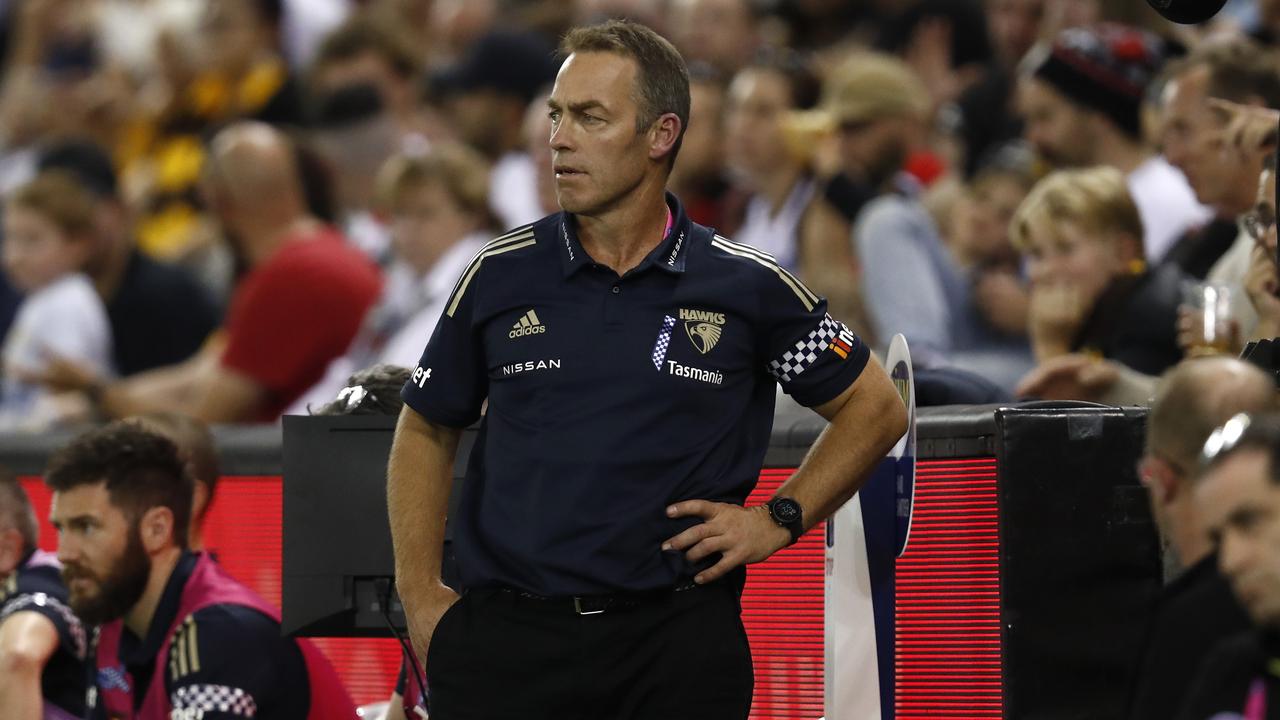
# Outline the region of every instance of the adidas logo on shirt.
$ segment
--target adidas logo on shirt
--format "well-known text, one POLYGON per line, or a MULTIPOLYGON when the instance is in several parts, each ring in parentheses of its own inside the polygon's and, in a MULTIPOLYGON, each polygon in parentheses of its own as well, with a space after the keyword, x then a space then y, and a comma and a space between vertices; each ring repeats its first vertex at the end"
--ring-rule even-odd
POLYGON ((513 329, 509 333, 509 338, 513 339, 529 335, 538 334, 546 332, 546 326, 541 323, 533 309, 531 309, 522 316, 518 322, 513 325, 513 329))

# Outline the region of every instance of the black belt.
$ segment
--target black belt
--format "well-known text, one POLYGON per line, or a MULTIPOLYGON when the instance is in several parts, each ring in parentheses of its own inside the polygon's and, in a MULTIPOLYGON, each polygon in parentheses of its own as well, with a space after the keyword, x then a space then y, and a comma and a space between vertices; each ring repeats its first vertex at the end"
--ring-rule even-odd
POLYGON ((630 609, 661 601, 670 598, 673 594, 700 587, 690 578, 673 587, 644 591, 603 595, 563 596, 543 596, 512 587, 498 587, 501 592, 523 599, 534 601, 548 609, 559 610, 575 613, 582 616, 599 614, 612 610, 621 610, 630 609))

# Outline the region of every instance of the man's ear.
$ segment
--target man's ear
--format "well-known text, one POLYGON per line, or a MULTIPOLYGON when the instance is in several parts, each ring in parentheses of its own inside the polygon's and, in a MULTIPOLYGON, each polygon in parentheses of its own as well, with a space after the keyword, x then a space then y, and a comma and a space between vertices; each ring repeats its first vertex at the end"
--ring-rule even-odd
POLYGON ((138 529, 143 547, 149 554, 153 554, 172 544, 176 545, 180 544, 174 536, 174 517, 171 509, 163 506, 157 506, 149 509, 144 513, 139 523, 138 529))
POLYGON ((1151 494, 1154 504, 1158 506, 1166 505, 1176 500, 1182 490, 1177 473, 1168 463, 1158 458, 1148 456, 1143 462, 1142 471, 1142 481, 1151 494))
POLYGON ((204 483, 196 480, 193 484, 193 500, 191 512, 191 521, 194 526, 198 518, 206 512, 210 494, 208 486, 204 483))
POLYGON ((680 136, 682 124, 678 116, 673 113, 663 113, 649 129, 649 157, 654 160, 664 158, 670 154, 680 136))

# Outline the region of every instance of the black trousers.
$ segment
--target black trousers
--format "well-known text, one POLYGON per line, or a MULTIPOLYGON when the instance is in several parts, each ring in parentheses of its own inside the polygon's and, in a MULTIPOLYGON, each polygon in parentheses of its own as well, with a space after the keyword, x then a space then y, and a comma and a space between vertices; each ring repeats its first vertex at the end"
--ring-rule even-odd
POLYGON ((484 588, 467 592, 441 619, 426 653, 431 720, 714 720, 746 720, 750 710, 754 678, 749 647, 741 619, 738 591, 731 582, 719 582, 650 598, 631 607, 611 608, 594 615, 577 615, 571 601, 529 598, 510 591, 484 588))

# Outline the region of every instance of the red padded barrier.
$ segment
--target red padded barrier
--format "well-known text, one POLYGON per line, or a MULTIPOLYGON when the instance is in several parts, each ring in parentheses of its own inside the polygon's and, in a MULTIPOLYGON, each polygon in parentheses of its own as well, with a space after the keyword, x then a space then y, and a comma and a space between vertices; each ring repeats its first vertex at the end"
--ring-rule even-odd
MULTIPOLYGON (((901 720, 923 717, 1001 718, 1002 684, 999 613, 998 536, 996 529, 995 460, 920 461, 910 550, 897 562, 897 717, 901 720)), ((823 716, 824 568, 825 523, 763 564, 752 566, 743 600, 743 615, 753 654, 756 682, 752 717, 761 720, 811 720, 823 716)), ((222 478, 206 523, 205 542, 227 570, 278 606, 281 595, 281 484, 279 476, 222 478)), ((388 698, 399 666, 400 648, 393 639, 323 638, 316 641, 336 667, 354 698, 360 705, 388 698)), ((41 548, 56 550, 56 536, 47 521, 50 495, 38 477, 23 477, 41 524, 41 548)), ((748 502, 759 503, 771 496, 793 471, 766 468, 748 502)))
MULTIPOLYGON (((754 656, 756 683, 753 719, 805 720, 822 716, 823 684, 823 529, 819 527, 766 563, 752 568, 743 602, 745 621, 754 656)), ((205 542, 230 573, 278 606, 281 595, 281 486, 280 477, 228 477, 221 480, 205 526, 205 542)), ((322 638, 316 641, 336 667, 355 700, 362 705, 388 698, 400 663, 399 645, 392 639, 322 638)), ((50 495, 38 477, 22 478, 41 521, 41 547, 54 551, 57 537, 47 522, 50 495)), ((791 473, 787 470, 765 470, 751 502, 766 500, 791 473)))
POLYGON ((1003 717, 1002 635, 1001 631, 998 514, 995 459, 985 458, 959 461, 923 461, 918 464, 909 548, 896 562, 895 664, 896 720, 935 718, 997 719, 1003 717))

